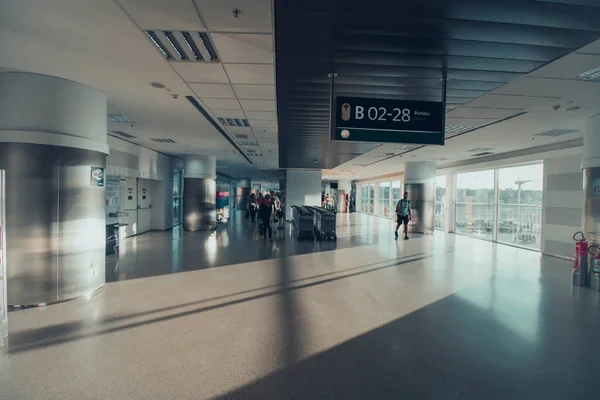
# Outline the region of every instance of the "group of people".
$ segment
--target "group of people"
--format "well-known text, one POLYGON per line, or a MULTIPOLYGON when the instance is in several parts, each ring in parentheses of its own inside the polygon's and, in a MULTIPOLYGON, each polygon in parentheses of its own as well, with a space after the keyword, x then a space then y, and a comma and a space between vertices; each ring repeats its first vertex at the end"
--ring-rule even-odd
POLYGON ((258 216, 259 226, 259 232, 266 241, 267 235, 268 235, 270 241, 272 241, 274 227, 280 218, 283 218, 280 199, 275 194, 273 190, 270 193, 263 197, 263 193, 259 193, 258 198, 253 192, 251 196, 246 214, 246 218, 251 219, 252 223, 256 221, 258 216))

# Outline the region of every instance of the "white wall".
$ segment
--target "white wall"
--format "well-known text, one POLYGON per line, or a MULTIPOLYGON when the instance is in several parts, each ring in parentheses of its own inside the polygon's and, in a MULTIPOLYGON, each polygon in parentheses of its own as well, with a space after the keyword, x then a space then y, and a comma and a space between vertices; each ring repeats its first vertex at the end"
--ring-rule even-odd
POLYGON ((544 160, 544 178, 542 224, 542 253, 572 258, 574 250, 572 235, 577 231, 581 229, 584 197, 583 188, 583 173, 581 169, 582 156, 578 155, 547 159, 544 160))
POLYGON ((173 184, 173 169, 183 169, 183 161, 114 137, 108 136, 108 143, 111 151, 107 159, 106 174, 116 176, 149 179, 162 182, 157 186, 153 184, 153 208, 157 207, 153 214, 159 213, 163 215, 152 215, 152 229, 165 230, 173 227, 173 212, 172 208, 173 198, 172 188, 173 184))
POLYGON ((288 170, 286 174, 286 218, 289 220, 293 219, 293 212, 291 208, 292 205, 304 205, 321 206, 321 187, 322 171, 295 170, 288 170))

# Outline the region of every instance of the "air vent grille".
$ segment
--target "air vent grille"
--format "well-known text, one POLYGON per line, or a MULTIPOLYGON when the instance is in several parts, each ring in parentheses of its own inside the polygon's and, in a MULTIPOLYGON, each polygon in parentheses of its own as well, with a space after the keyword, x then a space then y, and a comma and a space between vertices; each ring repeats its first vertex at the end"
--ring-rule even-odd
POLYGON ((112 123, 134 123, 136 122, 122 114, 108 114, 107 117, 107 122, 112 123))
POLYGON ((474 148, 466 151, 469 152, 486 152, 494 149, 492 148, 474 148))
POLYGON ((579 79, 593 81, 600 81, 600 67, 599 67, 592 69, 577 75, 578 80, 579 79))
POLYGON ((136 137, 125 132, 121 131, 111 131, 112 133, 125 138, 131 139, 136 137))
POLYGON ((152 141, 160 143, 178 143, 174 141, 174 140, 166 138, 153 138, 152 141))
POLYGON ((462 133, 470 130, 474 128, 473 126, 452 125, 451 125, 447 125, 445 128, 445 132, 448 133, 462 133))
POLYGON ((170 31, 153 30, 145 32, 153 44, 167 60, 193 62, 215 62, 219 61, 217 54, 208 34, 204 32, 170 31))
POLYGON ((249 123, 247 119, 231 118, 227 118, 219 117, 218 120, 220 121, 223 126, 242 127, 250 127, 249 123))
POLYGON ((551 130, 543 132, 533 135, 533 136, 550 137, 555 137, 577 132, 577 130, 565 129, 553 129, 555 130, 551 130))
POLYGON ((487 151, 488 152, 481 152, 473 155, 473 157, 477 157, 491 155, 495 154, 492 152, 487 151))
POLYGON ((240 146, 241 145, 248 146, 258 146, 258 144, 254 141, 246 140, 248 141, 239 141, 240 146))
POLYGON ((248 139, 249 137, 249 135, 247 134, 235 134, 234 136, 238 139, 248 139))

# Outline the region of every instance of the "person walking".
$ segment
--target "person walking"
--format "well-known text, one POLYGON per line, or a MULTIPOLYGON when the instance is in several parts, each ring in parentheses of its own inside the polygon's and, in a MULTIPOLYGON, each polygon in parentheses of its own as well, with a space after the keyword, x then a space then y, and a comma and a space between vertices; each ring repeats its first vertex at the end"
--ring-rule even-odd
POLYGON ((256 221, 256 216, 258 209, 258 205, 256 197, 254 193, 252 193, 251 196, 247 209, 248 217, 250 217, 251 221, 254 222, 256 221))
POLYGON ((395 230, 395 239, 398 239, 398 230, 401 224, 404 224, 403 228, 404 240, 408 240, 409 238, 407 233, 408 231, 408 224, 411 218, 411 204, 409 199, 408 201, 408 192, 404 192, 403 198, 398 201, 396 208, 397 222, 395 230))
POLYGON ((265 240, 266 240, 268 232, 269 239, 272 243, 272 230, 271 217, 273 213, 274 207, 271 201, 270 195, 266 195, 263 202, 260 206, 259 211, 259 217, 262 223, 262 233, 265 240))

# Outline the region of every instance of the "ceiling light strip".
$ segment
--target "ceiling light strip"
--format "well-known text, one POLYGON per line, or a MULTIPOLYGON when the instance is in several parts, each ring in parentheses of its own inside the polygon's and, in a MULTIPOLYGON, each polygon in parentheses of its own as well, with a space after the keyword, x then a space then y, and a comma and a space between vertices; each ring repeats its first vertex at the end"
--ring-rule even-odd
POLYGON ((175 51, 175 54, 177 54, 180 60, 187 60, 189 59, 182 47, 177 40, 174 34, 170 31, 165 31, 161 33, 163 33, 167 41, 175 51))
POLYGON ((147 36, 148 36, 155 46, 163 55, 166 59, 173 59, 173 57, 169 50, 165 47, 163 43, 156 33, 152 31, 146 31, 147 36))
POLYGON ((187 60, 191 61, 195 61, 197 60, 196 55, 191 48, 187 42, 183 34, 185 32, 173 31, 172 34, 176 41, 176 43, 179 47, 179 51, 185 53, 186 57, 187 60))
POLYGON ((217 130, 248 162, 249 164, 253 164, 252 160, 248 157, 245 153, 227 134, 222 128, 206 111, 193 96, 186 96, 186 98, 217 130))
POLYGON ((187 47, 192 53, 194 58, 199 61, 203 61, 205 59, 204 58, 201 53, 193 39, 191 34, 188 32, 180 32, 181 35, 187 47))
POLYGON ((204 32, 199 32, 198 34, 200 41, 205 49, 209 56, 208 60, 216 62, 217 61, 219 61, 217 54, 208 35, 208 33, 204 32))

